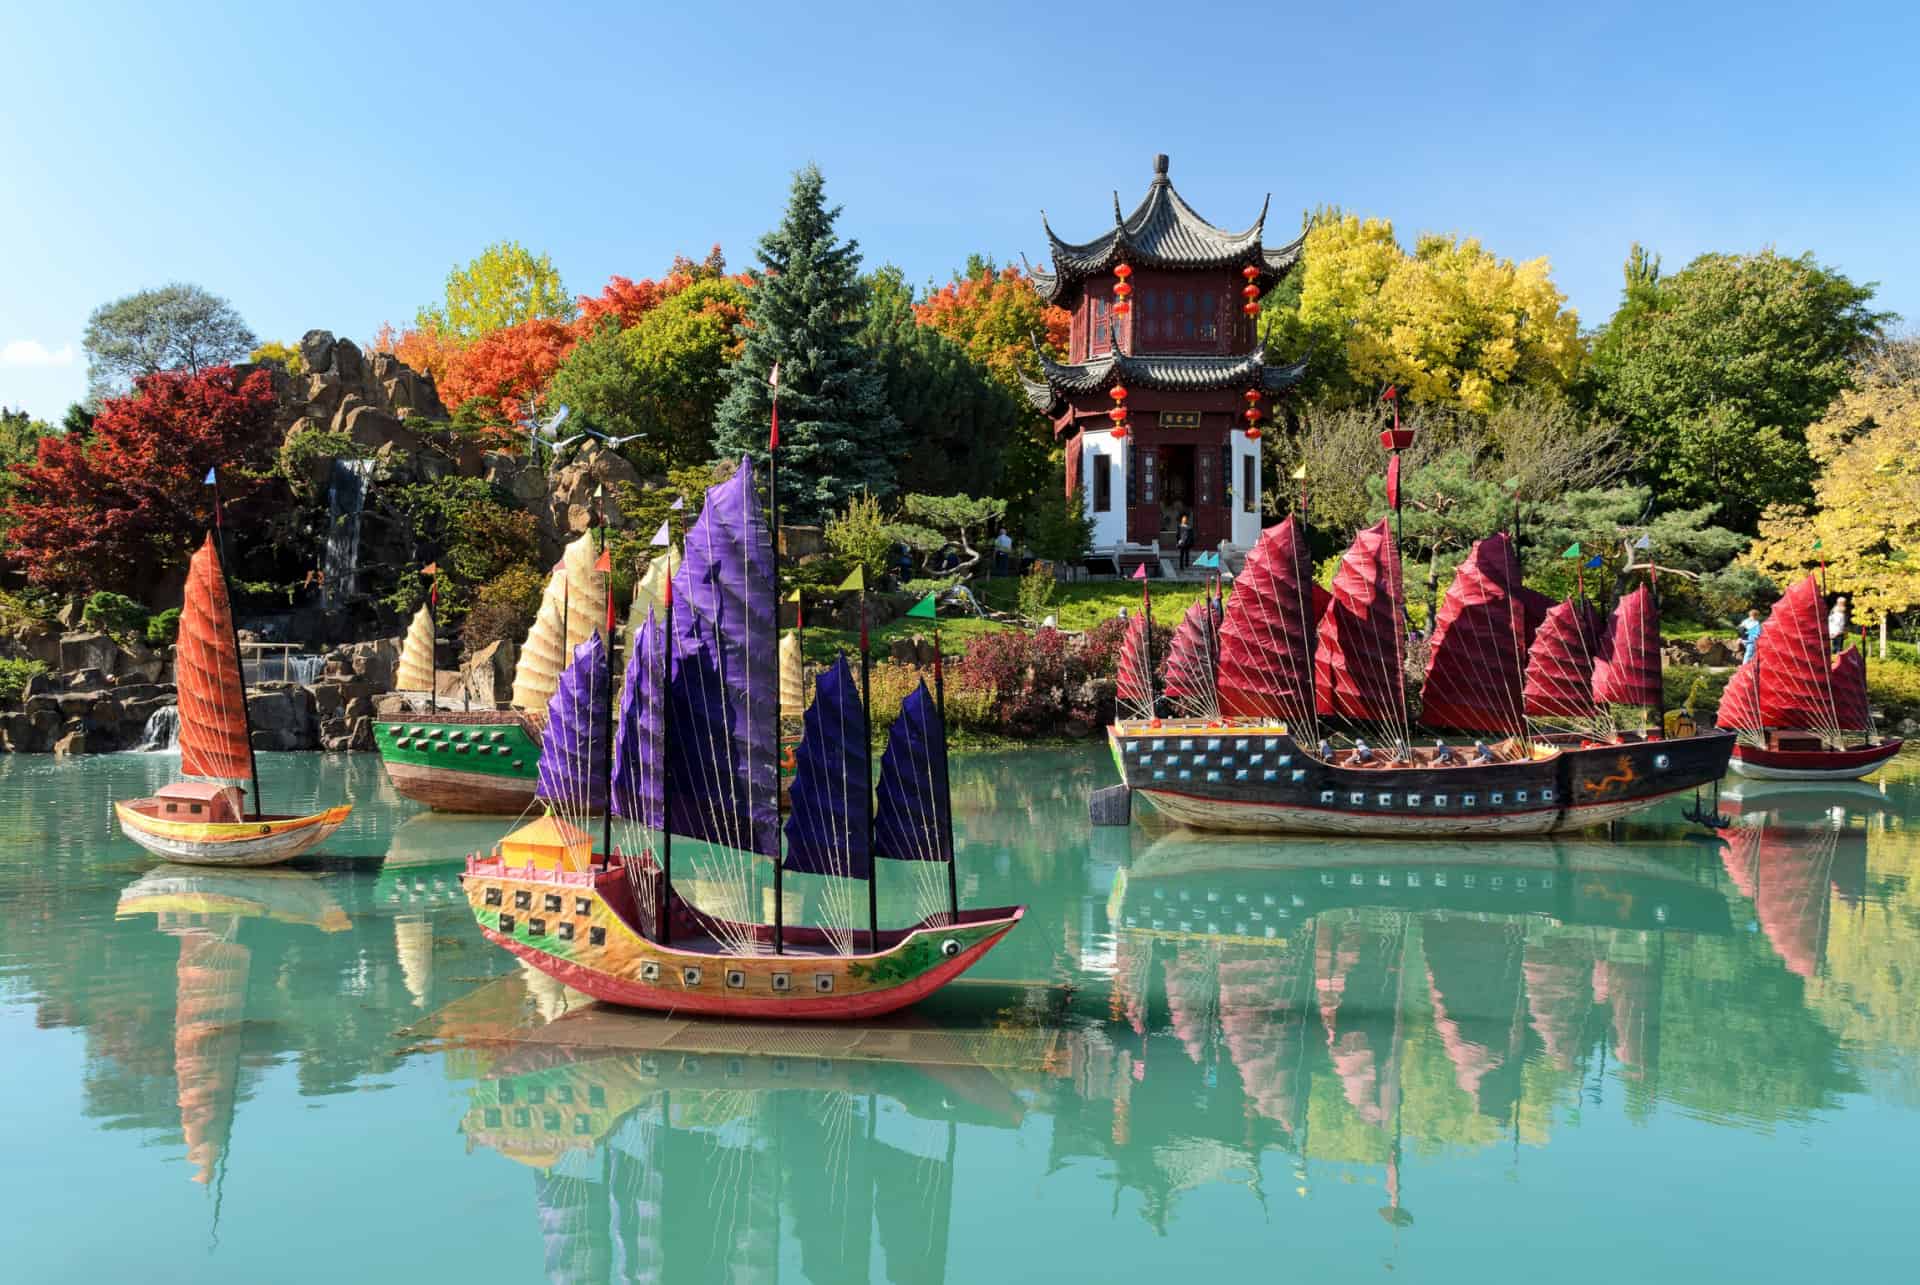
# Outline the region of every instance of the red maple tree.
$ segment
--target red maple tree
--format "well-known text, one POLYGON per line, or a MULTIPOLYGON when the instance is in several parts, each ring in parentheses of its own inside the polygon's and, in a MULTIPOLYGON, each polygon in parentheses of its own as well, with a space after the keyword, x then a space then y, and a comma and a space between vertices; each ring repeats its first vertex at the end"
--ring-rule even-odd
POLYGON ((185 563, 212 519, 212 489, 204 483, 209 470, 217 468, 228 521, 244 523, 253 498, 268 486, 278 443, 273 428, 275 401, 270 374, 258 368, 243 375, 223 365, 194 373, 175 371, 140 377, 132 394, 106 401, 85 441, 58 435, 40 441, 36 462, 16 468, 21 484, 7 511, 14 524, 7 556, 36 584, 71 591, 109 589, 135 592, 154 583, 157 573, 185 563))

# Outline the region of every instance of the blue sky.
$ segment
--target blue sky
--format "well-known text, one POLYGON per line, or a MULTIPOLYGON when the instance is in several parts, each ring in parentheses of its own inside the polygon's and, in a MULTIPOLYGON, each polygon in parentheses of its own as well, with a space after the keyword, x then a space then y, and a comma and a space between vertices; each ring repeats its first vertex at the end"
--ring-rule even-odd
POLYGON ((231 299, 261 337, 290 339, 315 326, 362 340, 438 295, 448 267, 502 237, 549 251, 574 292, 594 292, 611 273, 646 277, 719 241, 737 266, 780 213, 791 171, 814 160, 870 262, 895 261, 916 281, 944 277, 972 251, 1041 256, 1040 207, 1064 236, 1092 236, 1108 223, 1112 189, 1132 208, 1164 150, 1177 186, 1215 223, 1244 226, 1271 190, 1278 232, 1320 202, 1392 218, 1404 242, 1421 230, 1466 232, 1516 260, 1544 255, 1587 326, 1611 312, 1627 245, 1639 239, 1676 268, 1703 250, 1807 250, 1858 280, 1879 282, 1881 306, 1920 320, 1920 103, 1904 67, 1920 41, 1920 6, 1908 4, 1409 5, 973 4, 379 5, 52 5, 0 0, 7 106, 0 116, 0 401, 54 419, 85 385, 80 336, 94 306, 144 286, 189 279, 231 299))

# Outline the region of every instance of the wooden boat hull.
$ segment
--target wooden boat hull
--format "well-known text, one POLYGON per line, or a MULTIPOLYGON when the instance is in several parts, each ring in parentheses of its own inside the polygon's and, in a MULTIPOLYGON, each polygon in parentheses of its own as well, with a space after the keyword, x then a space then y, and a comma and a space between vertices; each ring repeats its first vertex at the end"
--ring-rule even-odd
POLYGON ((1735 738, 1729 732, 1618 744, 1566 744, 1532 760, 1476 765, 1355 768, 1325 763, 1301 750, 1284 728, 1167 722, 1157 729, 1141 722, 1110 727, 1108 738, 1123 780, 1179 825, 1213 831, 1425 838, 1534 836, 1576 830, 1626 817, 1666 798, 1719 780, 1725 774, 1735 738))
POLYGON ((1835 781, 1856 780, 1871 774, 1900 751, 1904 742, 1898 739, 1890 739, 1871 746, 1838 750, 1783 750, 1740 744, 1734 747, 1729 765, 1732 771, 1744 777, 1773 780, 1835 781))
POLYGON ((519 815, 531 804, 537 783, 540 743, 531 721, 514 711, 484 711, 476 713, 446 713, 375 724, 375 740, 390 781, 399 793, 434 810, 447 812, 519 815))
MULTIPOLYGON (((881 949, 869 955, 817 953, 818 930, 790 928, 794 954, 738 954, 657 944, 633 928, 632 899, 621 857, 615 857, 606 871, 573 872, 507 865, 496 857, 470 857, 462 881, 484 936, 545 974, 598 1000, 633 1008, 728 1017, 850 1021, 880 1016, 912 1005, 966 971, 1020 921, 1025 907, 961 912, 958 924, 923 924, 880 934, 881 949)), ((759 926, 729 925, 739 931, 754 932, 759 926)))
POLYGON ((171 821, 145 815, 126 802, 116 802, 115 809, 123 833, 151 853, 166 860, 188 865, 224 867, 267 866, 287 861, 312 850, 338 830, 352 811, 350 804, 299 817, 266 817, 235 823, 212 823, 171 821))

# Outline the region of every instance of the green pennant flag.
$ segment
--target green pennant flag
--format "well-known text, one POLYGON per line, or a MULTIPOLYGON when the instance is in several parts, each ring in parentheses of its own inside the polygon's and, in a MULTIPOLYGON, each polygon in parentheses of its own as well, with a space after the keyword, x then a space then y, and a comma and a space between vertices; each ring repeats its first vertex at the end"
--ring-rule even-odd
POLYGON ((1822 543, 1820 539, 1816 538, 1811 546, 1813 550, 1819 550, 1822 543))
POLYGON ((866 586, 863 567, 856 566, 854 570, 838 588, 838 591, 865 590, 866 586))
POLYGON ((937 619, 936 593, 929 593, 905 614, 908 618, 937 619))
POLYGON ((1566 559, 1575 559, 1583 556, 1583 551, 1580 543, 1576 541, 1565 550, 1561 556, 1566 559))

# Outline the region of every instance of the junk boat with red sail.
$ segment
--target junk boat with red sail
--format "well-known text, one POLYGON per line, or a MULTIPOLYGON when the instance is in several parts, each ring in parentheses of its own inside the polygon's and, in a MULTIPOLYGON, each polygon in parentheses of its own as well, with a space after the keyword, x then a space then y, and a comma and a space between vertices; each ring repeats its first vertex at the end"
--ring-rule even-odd
POLYGON ((176 651, 181 775, 189 779, 165 785, 152 797, 114 803, 122 833, 149 851, 169 861, 206 866, 262 866, 286 861, 309 851, 337 831, 352 810, 348 804, 305 815, 263 814, 242 672, 223 569, 215 537, 211 533, 190 561, 176 651))
MULTIPOLYGON (((1122 647, 1118 693, 1123 715, 1108 731, 1121 779, 1174 822, 1206 830, 1408 836, 1533 835, 1574 830, 1620 818, 1723 777, 1734 738, 1726 732, 1666 737, 1658 727, 1662 693, 1657 605, 1649 584, 1632 589, 1605 617, 1580 594, 1558 603, 1522 585, 1519 557, 1505 533, 1478 542, 1458 570, 1438 614, 1417 709, 1406 691, 1407 642, 1398 541, 1388 518, 1360 532, 1341 560, 1328 593, 1314 583, 1306 530, 1298 515, 1264 531, 1223 605, 1212 593, 1189 609, 1173 633, 1162 684, 1149 661, 1150 599, 1131 623, 1122 647), (1493 743, 1415 745, 1415 729, 1475 732, 1493 743)), ((1396 427, 1381 435, 1390 452, 1388 502, 1398 512, 1398 455, 1412 435, 1396 427)))
POLYGON ((1756 643, 1753 656, 1738 668, 1723 694, 1716 719, 1718 727, 1737 734, 1730 767, 1745 777, 1787 780, 1854 780, 1869 775, 1900 751, 1903 741, 1890 738, 1876 740, 1866 687, 1866 665, 1863 651, 1851 645, 1829 659, 1826 606, 1817 579, 1810 575, 1795 584, 1773 607, 1756 643))
MULTIPOLYGON (((599 1000, 640 1008, 743 1017, 846 1019, 876 1016, 913 1004, 971 967, 1020 920, 1024 908, 959 909, 942 703, 922 685, 906 698, 890 730, 876 792, 870 782, 869 708, 845 655, 821 673, 804 719, 787 809, 780 793, 774 556, 747 461, 732 478, 709 491, 657 616, 650 608, 634 635, 616 713, 609 651, 597 633, 576 647, 547 709, 536 791, 548 814, 504 837, 492 852, 469 857, 462 882, 485 937, 550 976, 599 1000), (904 929, 879 929, 876 858, 912 863, 917 920, 904 929), (818 924, 786 923, 793 874, 814 876, 818 924), (697 844, 701 878, 675 880, 676 839, 697 844), (755 912, 768 871, 772 876, 772 924, 755 912), (588 830, 596 813, 605 818, 598 851, 588 830)), ((654 544, 671 548, 665 524, 654 544)))

